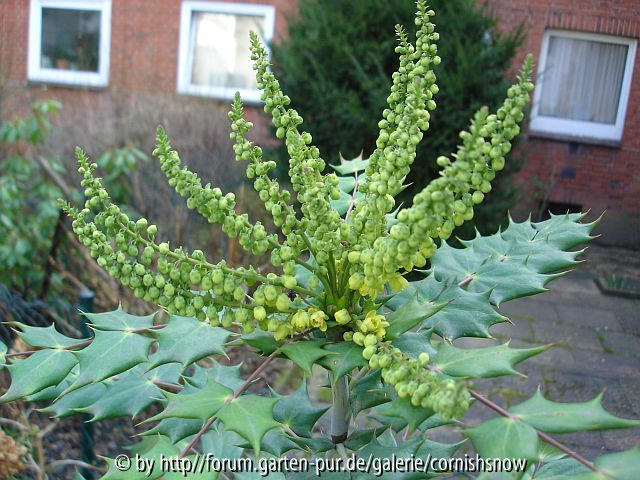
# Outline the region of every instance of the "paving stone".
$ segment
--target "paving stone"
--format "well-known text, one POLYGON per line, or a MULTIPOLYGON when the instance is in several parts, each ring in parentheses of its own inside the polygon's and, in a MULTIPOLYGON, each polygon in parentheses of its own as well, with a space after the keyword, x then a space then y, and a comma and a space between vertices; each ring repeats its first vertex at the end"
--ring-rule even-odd
POLYGON ((572 324, 580 327, 583 326, 597 328, 608 329, 619 332, 623 331, 622 327, 613 312, 601 309, 597 309, 573 305, 557 305, 556 307, 561 324, 572 324))
POLYGON ((573 325, 568 325, 560 323, 543 325, 539 323, 534 324, 535 334, 535 339, 543 343, 554 343, 564 345, 571 349, 575 348, 593 350, 597 352, 603 352, 603 347, 598 335, 594 329, 585 327, 580 328, 573 325))
MULTIPOLYGON (((582 373, 589 372, 591 375, 600 377, 610 381, 613 385, 618 380, 626 378, 640 379, 640 370, 636 359, 624 357, 620 355, 611 354, 603 352, 595 352, 590 350, 580 349, 575 349, 571 352, 575 360, 575 364, 578 369, 577 373, 582 373)), ((559 365, 558 368, 568 370, 575 370, 576 367, 566 369, 564 365, 559 365)))
POLYGON ((640 337, 635 335, 616 332, 599 332, 606 351, 609 353, 614 353, 626 356, 635 357, 640 359, 640 337))
POLYGON ((602 435, 605 447, 612 452, 616 452, 630 449, 636 446, 640 443, 640 434, 637 428, 635 429, 615 430, 603 432, 602 435))
POLYGON ((632 379, 620 379, 619 386, 615 385, 610 386, 612 390, 619 388, 629 402, 631 409, 630 415, 640 419, 640 381, 632 379))

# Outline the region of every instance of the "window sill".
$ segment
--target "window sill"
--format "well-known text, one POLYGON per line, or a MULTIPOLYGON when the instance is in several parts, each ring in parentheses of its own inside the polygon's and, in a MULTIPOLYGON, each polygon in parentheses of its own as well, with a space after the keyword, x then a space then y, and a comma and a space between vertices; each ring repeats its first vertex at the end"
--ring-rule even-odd
POLYGON ((89 90, 102 91, 108 89, 108 84, 99 84, 87 82, 72 82, 51 80, 37 79, 27 79, 27 85, 32 86, 38 86, 59 88, 80 89, 85 90, 89 90))
POLYGON ((529 130, 528 135, 530 138, 543 139, 561 142, 572 143, 579 143, 583 144, 601 146, 618 149, 622 147, 622 140, 613 140, 583 136, 563 134, 537 130, 529 130))

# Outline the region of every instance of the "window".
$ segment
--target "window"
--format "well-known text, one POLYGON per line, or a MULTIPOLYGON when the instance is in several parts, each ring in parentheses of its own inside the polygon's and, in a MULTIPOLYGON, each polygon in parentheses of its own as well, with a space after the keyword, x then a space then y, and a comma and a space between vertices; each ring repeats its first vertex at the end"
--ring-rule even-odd
POLYGON ((596 34, 548 30, 543 38, 530 130, 574 137, 584 137, 598 141, 620 141, 622 136, 636 50, 637 40, 596 34))
POLYGON ((249 42, 249 31, 255 31, 265 43, 271 40, 273 32, 275 11, 272 6, 251 4, 206 2, 200 1, 186 1, 182 4, 178 74, 178 92, 183 93, 229 99, 238 91, 246 102, 258 102, 260 98, 250 57, 249 42))
POLYGON ((28 58, 28 80, 65 84, 88 86, 106 86, 108 82, 111 0, 31 0, 28 58))

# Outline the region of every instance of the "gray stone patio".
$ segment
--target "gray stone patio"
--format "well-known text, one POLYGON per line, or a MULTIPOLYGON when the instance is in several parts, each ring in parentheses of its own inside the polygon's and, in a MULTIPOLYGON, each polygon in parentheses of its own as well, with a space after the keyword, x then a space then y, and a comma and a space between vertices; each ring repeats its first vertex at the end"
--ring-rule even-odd
MULTIPOLYGON (((528 376, 526 378, 510 377, 476 382, 475 387, 503 406, 518 403, 534 393, 539 384, 546 398, 556 401, 588 401, 604 390, 604 407, 612 413, 626 418, 640 418, 640 300, 603 295, 597 287, 591 274, 575 271, 547 285, 551 291, 532 297, 515 300, 502 305, 499 310, 513 321, 515 325, 503 324, 494 327, 491 332, 502 341, 511 339, 511 347, 527 347, 554 342, 555 347, 522 363, 517 369, 528 376)), ((554 436, 559 440, 590 458, 606 453, 630 448, 640 443, 640 429, 596 432, 554 436)), ((469 418, 469 424, 495 416, 485 406, 473 405, 469 418)), ((484 341, 464 340, 456 342, 457 346, 478 345, 484 341)))

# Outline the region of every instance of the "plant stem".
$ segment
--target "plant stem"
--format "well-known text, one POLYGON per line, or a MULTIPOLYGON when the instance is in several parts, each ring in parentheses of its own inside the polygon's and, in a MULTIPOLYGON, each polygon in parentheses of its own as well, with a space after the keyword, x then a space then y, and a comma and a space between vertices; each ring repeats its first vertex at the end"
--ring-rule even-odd
POLYGON ((344 376, 336 381, 331 380, 332 396, 332 400, 333 404, 332 408, 331 425, 331 441, 335 444, 343 443, 346 439, 348 435, 349 426, 351 415, 349 400, 349 390, 347 378, 348 377, 344 376))

